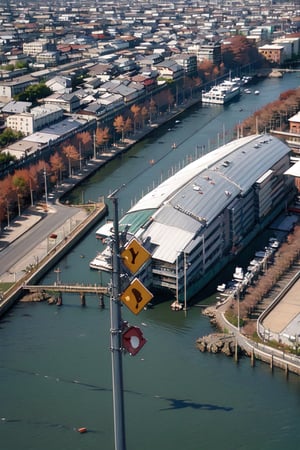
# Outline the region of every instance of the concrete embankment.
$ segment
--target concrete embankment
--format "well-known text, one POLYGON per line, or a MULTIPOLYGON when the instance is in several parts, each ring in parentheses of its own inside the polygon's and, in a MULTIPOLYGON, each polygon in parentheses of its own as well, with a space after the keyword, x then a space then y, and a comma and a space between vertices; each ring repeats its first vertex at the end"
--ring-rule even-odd
POLYGON ((107 207, 104 202, 95 206, 95 209, 90 213, 59 243, 48 252, 38 264, 31 268, 31 270, 27 273, 8 290, 3 295, 0 302, 0 317, 21 298, 23 294, 23 286, 25 283, 32 284, 38 283, 39 280, 73 247, 77 244, 82 237, 103 217, 107 214, 107 207))
POLYGON ((205 309, 202 313, 209 318, 212 325, 217 327, 220 332, 211 334, 197 339, 196 346, 201 352, 208 351, 214 353, 222 352, 228 355, 233 356, 234 341, 238 347, 238 352, 244 354, 250 358, 251 367, 255 365, 255 361, 261 361, 268 364, 271 370, 275 367, 279 368, 285 371, 286 375, 290 372, 300 376, 300 358, 290 353, 268 346, 267 343, 259 343, 252 340, 245 336, 235 327, 227 321, 224 314, 227 305, 223 305, 222 307, 216 308, 212 306, 205 309), (221 330, 230 330, 226 333, 222 333, 221 330))

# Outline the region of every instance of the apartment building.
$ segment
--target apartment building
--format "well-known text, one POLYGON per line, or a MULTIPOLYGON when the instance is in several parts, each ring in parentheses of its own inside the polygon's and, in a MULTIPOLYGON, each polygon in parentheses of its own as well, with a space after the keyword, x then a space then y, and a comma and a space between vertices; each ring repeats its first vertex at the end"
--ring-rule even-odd
POLYGON ((198 43, 188 46, 188 50, 187 48, 188 53, 192 53, 196 54, 197 58, 197 61, 200 62, 204 60, 208 60, 212 62, 214 64, 220 64, 221 60, 221 45, 220 43, 212 42, 209 42, 205 43, 201 43, 203 44, 198 43))
POLYGON ((23 47, 23 53, 34 57, 43 52, 47 50, 49 42, 48 39, 38 39, 40 40, 35 40, 31 42, 24 42, 23 47))
POLYGON ((280 65, 284 62, 285 58, 284 50, 284 46, 282 45, 270 44, 266 44, 258 49, 259 51, 269 62, 274 63, 280 65))
POLYGON ((64 110, 55 105, 48 105, 46 106, 40 106, 31 109, 31 112, 27 112, 8 116, 6 120, 6 126, 16 131, 20 131, 27 136, 43 128, 62 119, 64 114, 64 110))
POLYGON ((29 75, 25 75, 20 77, 19 77, 12 80, 0 80, 0 101, 4 102, 8 102, 12 100, 13 100, 14 96, 22 92, 29 86, 33 84, 38 83, 37 82, 34 78, 29 75))

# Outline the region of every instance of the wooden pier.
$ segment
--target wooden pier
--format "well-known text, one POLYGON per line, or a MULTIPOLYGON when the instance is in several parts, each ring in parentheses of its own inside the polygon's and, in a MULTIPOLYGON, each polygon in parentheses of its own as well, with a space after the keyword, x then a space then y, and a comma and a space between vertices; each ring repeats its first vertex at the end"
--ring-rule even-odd
POLYGON ((72 293, 87 294, 95 294, 97 295, 102 294, 104 295, 109 293, 108 287, 101 286, 96 284, 95 285, 73 284, 56 284, 50 285, 26 285, 28 284, 23 285, 23 290, 28 290, 33 293, 34 292, 41 292, 43 291, 72 293))
POLYGON ((105 308, 104 299, 104 295, 109 294, 109 288, 95 284, 94 285, 74 284, 64 284, 56 283, 52 285, 33 285, 23 284, 23 290, 28 290, 31 294, 35 294, 39 293, 42 297, 46 292, 51 293, 55 299, 54 302, 58 306, 62 306, 63 302, 62 293, 75 293, 79 294, 81 306, 86 306, 86 294, 90 294, 97 295, 99 299, 99 304, 101 308, 105 308))

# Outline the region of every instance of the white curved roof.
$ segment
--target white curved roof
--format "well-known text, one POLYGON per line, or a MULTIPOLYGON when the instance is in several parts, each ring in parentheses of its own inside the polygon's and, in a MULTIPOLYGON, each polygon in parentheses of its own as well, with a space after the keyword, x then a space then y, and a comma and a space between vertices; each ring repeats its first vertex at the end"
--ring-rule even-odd
POLYGON ((158 208, 172 195, 185 185, 197 175, 222 159, 226 157, 239 148, 250 143, 258 137, 257 135, 252 135, 231 142, 205 155, 186 166, 174 175, 166 180, 139 200, 128 212, 138 211, 144 209, 153 209, 158 208))
POLYGON ((243 195, 267 172, 290 151, 289 147, 279 139, 268 135, 251 135, 231 142, 211 152, 190 164, 146 195, 129 210, 125 217, 125 222, 140 214, 141 219, 139 235, 143 240, 149 238, 156 246, 152 257, 173 263, 177 259, 178 252, 182 251, 202 228, 216 219, 225 208, 239 195, 243 195), (151 216, 149 224, 144 228, 143 218, 147 216, 148 209, 151 216))

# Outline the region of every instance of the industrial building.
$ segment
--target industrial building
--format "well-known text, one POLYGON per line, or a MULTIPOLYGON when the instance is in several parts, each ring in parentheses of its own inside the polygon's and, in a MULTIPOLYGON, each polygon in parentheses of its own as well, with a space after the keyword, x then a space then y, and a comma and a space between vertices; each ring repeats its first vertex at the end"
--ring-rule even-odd
MULTIPOLYGON (((235 140, 205 155, 191 163, 146 195, 120 219, 120 230, 126 230, 128 239, 134 235, 152 253, 152 258, 141 274, 142 281, 154 288, 170 290, 179 302, 187 302, 204 286, 239 252, 286 207, 287 202, 294 196, 294 179, 283 174, 290 166, 289 147, 282 141, 269 135, 253 135, 235 140)), ((90 265, 101 270, 101 254, 90 265)), ((106 236, 109 229, 107 225, 97 231, 98 236, 106 236)), ((106 251, 106 263, 108 255, 106 251)))

